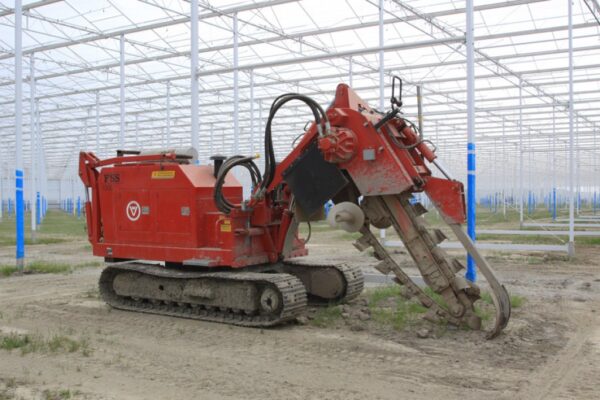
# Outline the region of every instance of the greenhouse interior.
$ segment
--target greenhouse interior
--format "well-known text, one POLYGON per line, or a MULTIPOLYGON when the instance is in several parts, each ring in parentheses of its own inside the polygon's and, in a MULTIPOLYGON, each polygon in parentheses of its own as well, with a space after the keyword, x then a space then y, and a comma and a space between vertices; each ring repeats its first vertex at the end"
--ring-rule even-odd
POLYGON ((596 398, 600 368, 600 294, 600 0, 0 0, 0 398, 65 399, 69 398, 138 399, 183 397, 232 398, 390 398, 408 387, 412 398, 596 398), (252 306, 217 301, 228 285, 207 279, 213 272, 280 276, 302 282, 307 312, 285 317, 288 296, 248 280, 247 293, 257 293, 252 306), (317 266, 344 260, 361 280, 357 294, 346 269, 343 289, 333 289, 332 277, 285 264, 304 257, 317 266), (187 275, 191 286, 167 299, 145 298, 187 275), (53 343, 66 354, 55 364, 49 332, 71 342, 53 343), (346 293, 316 307, 322 289, 346 293), (427 326, 414 316, 417 305, 430 313, 427 326), (118 344, 113 351, 99 332, 107 329, 118 344), (218 354, 196 349, 205 337, 218 354), (239 325, 265 328, 263 342, 256 342, 256 331, 239 325), (460 328, 441 331, 439 318, 460 328), (337 379, 350 363, 363 365, 337 379), (281 319, 294 328, 271 329, 281 319), (186 368, 200 380, 174 372, 186 368), (160 289, 144 290, 162 278, 160 289), (64 323, 77 334, 60 333, 64 323), (273 349, 278 341, 294 350, 273 349), (38 363, 34 357, 37 350, 47 355, 38 363), (200 368, 207 358, 215 371, 200 368), (215 303, 193 303, 204 296, 215 303), (478 329, 495 338, 486 342, 478 329), (114 287, 102 289, 114 275, 114 287), (433 365, 454 369, 434 372, 433 365))

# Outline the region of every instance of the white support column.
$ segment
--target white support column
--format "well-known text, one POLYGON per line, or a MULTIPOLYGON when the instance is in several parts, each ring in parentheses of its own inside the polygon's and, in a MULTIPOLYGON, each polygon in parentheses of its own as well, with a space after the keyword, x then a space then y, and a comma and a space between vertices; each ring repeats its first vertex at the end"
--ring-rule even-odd
POLYGON ((553 134, 552 139, 552 150, 551 154, 552 174, 552 190, 550 195, 551 197, 551 212, 553 221, 557 219, 556 212, 556 191, 557 181, 556 176, 557 172, 556 163, 557 163, 556 156, 556 127, 555 106, 553 106, 552 111, 552 130, 553 134))
POLYGON ((209 134, 210 139, 209 148, 209 154, 208 158, 209 160, 211 156, 212 157, 214 149, 214 145, 213 142, 214 138, 213 129, 214 131, 213 123, 210 123, 209 126, 210 131, 209 134))
POLYGON ((135 128, 134 126, 135 132, 135 138, 136 150, 141 150, 139 143, 139 113, 136 113, 135 116, 135 128))
POLYGON ((506 151, 505 128, 505 124, 502 124, 502 158, 501 156, 503 168, 501 168, 502 180, 502 191, 503 213, 503 217, 506 218, 506 187, 507 189, 506 180, 506 168, 508 164, 506 158, 506 151))
POLYGON ((233 152, 236 156, 239 152, 239 137, 240 133, 239 124, 239 71, 238 67, 239 63, 239 56, 238 39, 239 35, 238 28, 238 20, 237 13, 234 13, 233 18, 233 74, 234 108, 233 112, 234 116, 234 147, 233 152))
POLYGON ((524 222, 524 168, 524 160, 523 137, 523 130, 522 107, 523 103, 522 94, 522 81, 523 80, 519 79, 519 172, 520 170, 519 179, 519 218, 521 228, 524 222))
POLYGON ((190 44, 191 52, 190 63, 191 87, 191 144, 197 151, 199 147, 199 139, 198 135, 199 123, 199 109, 198 76, 197 77, 198 64, 198 0, 191 0, 190 3, 191 10, 190 14, 191 32, 190 44))
MULTIPOLYGON (((258 126, 258 132, 262 134, 264 130, 263 125, 262 101, 259 100, 258 104, 259 106, 258 126)), ((261 155, 264 150, 261 151, 261 149, 265 149, 263 147, 259 147, 258 154, 261 155)))
POLYGON ((99 119, 99 104, 100 106, 99 97, 99 91, 96 91, 95 98, 96 101, 95 106, 95 148, 96 156, 100 157, 99 156, 100 152, 100 142, 99 138, 100 134, 99 119))
MULTIPOLYGON (((41 127, 41 118, 39 100, 36 100, 34 109, 35 111, 35 123, 37 158, 36 162, 37 168, 36 174, 37 178, 37 192, 41 192, 40 201, 46 192, 46 178, 47 180, 45 169, 45 157, 43 145, 43 139, 41 127)), ((43 216, 41 202, 39 213, 37 216, 37 224, 39 225, 43 216)))
POLYGON ((36 242, 37 220, 37 212, 36 208, 37 198, 37 190, 36 179, 38 179, 38 172, 36 164, 37 155, 36 148, 37 143, 36 134, 36 113, 35 90, 35 74, 34 55, 33 52, 30 56, 30 74, 29 78, 30 92, 30 155, 31 159, 30 170, 30 204, 31 226, 31 241, 36 242))
POLYGON ((250 70, 249 78, 250 80, 250 156, 255 156, 254 142, 255 138, 254 125, 255 125, 254 120, 255 120, 254 115, 254 75, 253 70, 250 70))
POLYGON ((571 257, 575 256, 574 213, 574 202, 575 198, 574 183, 574 171, 575 167, 574 150, 574 129, 573 122, 574 116, 573 93, 573 41, 572 0, 568 0, 568 83, 569 101, 568 105, 569 127, 569 210, 569 241, 568 245, 569 255, 571 257))
POLYGON ((417 96, 417 106, 418 128, 422 136, 423 132, 423 106, 422 85, 418 85, 416 86, 417 96))
POLYGON ((4 208, 3 210, 4 204, 4 187, 3 183, 4 179, 4 170, 3 165, 4 164, 0 163, 0 222, 1 222, 3 218, 4 208))
POLYGON ((4 215, 4 202, 10 197, 9 193, 10 187, 9 181, 10 173, 5 163, 0 163, 0 206, 3 210, 0 213, 0 220, 4 215))
POLYGON ((575 129, 574 133, 575 137, 575 158, 576 162, 575 167, 575 208, 576 216, 579 217, 580 213, 581 190, 580 183, 580 165, 581 163, 579 147, 580 148, 579 134, 580 128, 579 118, 577 115, 575 118, 575 129))
MULTIPOLYGON (((384 53, 383 49, 384 43, 384 0, 379 0, 379 64, 379 111, 384 112, 385 107, 384 104, 384 90, 385 86, 384 77, 384 53)), ((386 233, 386 229, 380 229, 380 238, 385 241, 386 233)))
POLYGON ((384 44, 384 0, 379 0, 379 59, 379 108, 382 113, 385 107, 384 104, 384 89, 385 85, 384 78, 384 52, 383 48, 384 44))
POLYGON ((15 36, 15 132, 15 149, 16 153, 15 160, 15 192, 16 230, 16 265, 19 270, 22 270, 24 266, 25 248, 24 233, 24 210, 23 187, 23 166, 22 143, 22 0, 15 0, 15 26, 14 30, 15 36))
POLYGON ((171 83, 170 81, 167 81, 166 92, 167 90, 166 97, 166 144, 167 148, 170 148, 171 144, 171 114, 170 99, 171 95, 170 91, 171 83))
POLYGON ((124 50, 124 34, 121 34, 120 37, 120 128, 118 140, 118 145, 121 150, 124 148, 125 118, 125 66, 124 59, 125 61, 124 50))
POLYGON ((352 57, 349 57, 348 77, 348 84, 351 88, 353 85, 353 62, 352 57))

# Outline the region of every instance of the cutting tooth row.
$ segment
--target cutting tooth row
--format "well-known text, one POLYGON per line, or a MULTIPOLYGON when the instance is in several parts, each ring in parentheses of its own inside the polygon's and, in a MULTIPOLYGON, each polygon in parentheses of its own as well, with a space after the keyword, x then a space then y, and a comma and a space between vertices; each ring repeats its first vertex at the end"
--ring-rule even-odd
POLYGON ((433 319, 441 317, 456 325, 467 324, 474 328, 480 326, 480 321, 473 311, 473 303, 478 296, 478 288, 474 286, 465 291, 466 283, 462 285, 463 278, 456 275, 463 267, 459 261, 454 259, 450 260, 445 251, 437 245, 447 239, 442 231, 437 229, 430 232, 427 228, 425 219, 419 217, 428 211, 420 203, 410 204, 407 196, 387 196, 379 198, 380 206, 390 215, 394 216, 393 210, 406 215, 397 217, 404 221, 404 226, 393 220, 392 224, 421 272, 425 281, 436 292, 442 294, 449 307, 443 307, 414 283, 390 255, 385 248, 372 233, 367 226, 360 230, 363 235, 354 245, 362 251, 367 246, 372 246, 374 250, 374 256, 382 262, 375 268, 385 274, 393 272, 396 277, 395 281, 406 288, 405 293, 408 297, 415 297, 426 307, 430 309, 429 317, 433 319))

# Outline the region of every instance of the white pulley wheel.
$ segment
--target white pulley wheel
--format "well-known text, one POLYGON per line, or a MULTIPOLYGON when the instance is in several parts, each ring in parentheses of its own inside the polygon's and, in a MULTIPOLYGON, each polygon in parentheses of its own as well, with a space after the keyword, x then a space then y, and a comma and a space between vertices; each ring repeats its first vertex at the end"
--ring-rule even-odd
POLYGON ((364 223, 365 216, 361 208, 356 204, 349 202, 343 202, 335 205, 331 208, 327 217, 327 221, 331 227, 342 229, 348 232, 358 232, 364 223))

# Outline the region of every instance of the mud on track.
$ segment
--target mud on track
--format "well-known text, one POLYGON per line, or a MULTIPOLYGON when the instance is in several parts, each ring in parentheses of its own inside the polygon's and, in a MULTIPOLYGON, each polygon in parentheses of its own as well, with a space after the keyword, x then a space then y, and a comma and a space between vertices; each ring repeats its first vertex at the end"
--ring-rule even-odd
MULTIPOLYGON (((600 391, 600 283, 599 252, 591 248, 580 251, 581 257, 575 264, 555 263, 528 265, 518 259, 493 260, 499 275, 510 291, 527 297, 525 304, 516 310, 505 334, 495 341, 486 341, 480 332, 448 331, 439 338, 420 339, 410 330, 399 333, 320 328, 309 325, 289 325, 275 329, 257 330, 189 320, 111 310, 98 299, 96 287, 100 268, 87 268, 68 275, 33 275, 0 279, 0 328, 3 332, 18 331, 46 337, 61 335, 88 342, 90 352, 32 352, 24 355, 18 350, 0 350, 0 394, 20 398, 44 398, 44 389, 56 393, 69 389, 72 398, 103 399, 362 399, 482 399, 595 399, 600 391)), ((340 258, 369 267, 368 258, 356 254, 349 245, 329 245, 320 242, 310 247, 314 257, 340 258)), ((77 246, 53 247, 53 256, 60 260, 77 246)))

